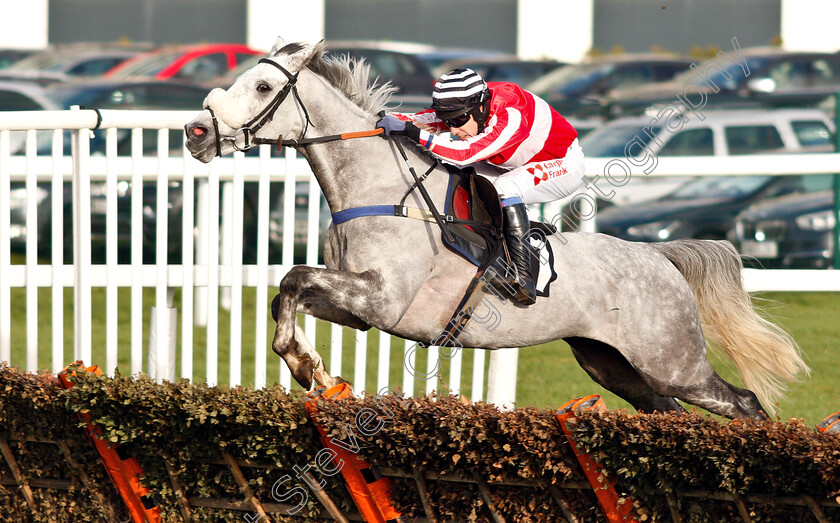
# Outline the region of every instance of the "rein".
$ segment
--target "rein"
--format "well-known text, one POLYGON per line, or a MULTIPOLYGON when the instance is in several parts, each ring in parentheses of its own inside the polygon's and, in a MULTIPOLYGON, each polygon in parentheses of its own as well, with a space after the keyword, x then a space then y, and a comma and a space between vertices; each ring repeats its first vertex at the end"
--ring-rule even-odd
POLYGON ((260 145, 264 144, 275 145, 279 151, 281 147, 290 147, 295 148, 307 145, 325 143, 336 141, 375 136, 382 134, 385 129, 379 128, 377 129, 352 132, 310 138, 292 139, 284 139, 282 134, 275 139, 254 137, 251 142, 255 145, 260 145))

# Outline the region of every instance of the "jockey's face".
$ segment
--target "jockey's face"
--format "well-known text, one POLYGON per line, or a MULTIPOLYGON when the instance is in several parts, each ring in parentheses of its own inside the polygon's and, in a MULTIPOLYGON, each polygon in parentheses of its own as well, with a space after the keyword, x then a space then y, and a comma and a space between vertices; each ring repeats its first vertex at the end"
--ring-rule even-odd
POLYGON ((463 140, 472 137, 476 136, 478 133, 478 124, 475 119, 474 115, 471 114, 469 119, 466 123, 459 127, 450 127, 450 133, 454 135, 463 140))

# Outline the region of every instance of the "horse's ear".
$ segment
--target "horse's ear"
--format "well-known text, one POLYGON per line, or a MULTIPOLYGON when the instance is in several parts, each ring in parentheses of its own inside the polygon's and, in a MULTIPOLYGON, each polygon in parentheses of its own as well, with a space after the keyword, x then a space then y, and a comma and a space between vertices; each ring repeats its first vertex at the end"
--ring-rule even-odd
POLYGON ((281 49, 286 45, 286 41, 280 36, 278 36, 272 48, 269 53, 269 56, 276 56, 280 49, 281 49))
POLYGON ((300 50, 289 56, 288 63, 292 71, 300 71, 315 57, 323 53, 324 45, 324 41, 322 40, 315 44, 303 46, 300 50))
POLYGON ((325 51, 325 42, 323 38, 313 45, 313 51, 310 56, 310 61, 314 57, 323 55, 325 51))

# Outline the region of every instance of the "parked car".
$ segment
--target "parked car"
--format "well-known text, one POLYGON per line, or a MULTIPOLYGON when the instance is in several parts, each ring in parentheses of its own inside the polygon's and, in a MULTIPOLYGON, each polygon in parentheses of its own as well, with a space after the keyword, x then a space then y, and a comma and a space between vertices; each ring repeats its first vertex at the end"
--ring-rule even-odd
POLYGON ((433 47, 427 50, 417 51, 412 53, 424 62, 435 78, 440 76, 451 69, 444 69, 444 64, 453 60, 479 60, 505 57, 509 55, 503 52, 486 49, 474 48, 440 47, 433 47))
POLYGON ((578 133, 578 139, 581 140, 590 133, 604 126, 603 120, 596 118, 591 119, 570 117, 566 120, 575 128, 578 133))
MULTIPOLYGON (((326 56, 348 56, 356 61, 363 59, 370 67, 370 79, 380 85, 389 82, 398 88, 398 92, 392 97, 389 105, 392 109, 407 112, 417 111, 427 108, 431 102, 431 93, 435 79, 425 64, 411 50, 433 48, 421 44, 365 41, 335 41, 326 43, 326 56)), ((208 83, 206 87, 220 87, 227 88, 234 83, 237 77, 258 63, 259 57, 254 57, 244 62, 217 81, 208 83)))
MULTIPOLYGON (((104 263, 106 251, 106 184, 99 182, 91 183, 91 255, 95 263, 104 263)), ((128 180, 121 180, 116 186, 117 206, 117 245, 119 263, 130 262, 130 250, 134 245, 131 230, 132 185, 128 180)), ((168 263, 180 263, 182 254, 182 233, 183 201, 181 182, 172 180, 168 188, 168 263)), ((239 234, 243 237, 243 263, 255 264, 257 252, 257 217, 258 185, 254 182, 245 182, 244 187, 243 228, 239 234)), ((154 263, 156 258, 157 187, 155 183, 144 183, 142 202, 142 249, 144 263, 154 263)), ((283 183, 271 183, 269 197, 269 263, 281 264, 283 244, 283 183)), ((295 184, 293 239, 293 263, 306 262, 306 244, 308 225, 309 183, 295 184)), ((11 244, 13 251, 21 251, 25 248, 27 235, 26 220, 26 206, 27 192, 24 183, 14 182, 10 192, 11 244)), ((37 185, 39 256, 49 258, 51 251, 52 192, 50 182, 37 185)), ((72 185, 65 182, 63 195, 64 259, 67 263, 72 261, 72 185)), ((330 208, 322 195, 319 210, 318 263, 323 263, 323 244, 331 218, 330 208)))
MULTIPOLYGON (((278 264, 282 263, 284 207, 284 183, 271 183, 269 190, 268 243, 269 263, 278 264)), ((248 264, 256 263, 257 250, 258 204, 258 184, 254 182, 244 182, 244 192, 242 242, 243 247, 242 256, 243 263, 248 264)), ((306 263, 306 244, 308 229, 309 182, 299 182, 295 184, 293 239, 293 264, 306 263)), ((169 185, 168 224, 168 258, 170 263, 180 263, 182 255, 182 240, 183 194, 180 182, 174 181, 169 185)), ((144 255, 148 263, 154 262, 156 232, 156 186, 144 183, 143 226, 144 255)), ((323 250, 326 233, 332 218, 326 199, 321 194, 319 208, 318 245, 318 263, 323 264, 323 250)), ((126 249, 131 244, 128 230, 130 191, 130 187, 125 196, 124 234, 120 238, 120 245, 126 249)))
MULTIPOLYGON (((208 89, 195 84, 171 80, 167 81, 137 78, 112 78, 64 83, 50 87, 46 92, 50 98, 59 103, 62 109, 76 105, 101 109, 140 110, 201 110, 208 89)), ((118 132, 118 155, 130 155, 130 131, 121 128, 118 132)), ((95 137, 91 143, 91 155, 105 154, 105 131, 95 131, 95 137)), ((182 131, 172 130, 170 134, 170 154, 178 156, 182 154, 182 131)), ((144 152, 153 152, 157 146, 155 130, 146 129, 144 133, 144 152)), ((69 140, 65 140, 65 145, 69 148, 69 140)))
MULTIPOLYGON (((174 110, 199 109, 206 94, 206 89, 195 85, 169 81, 128 79, 92 80, 58 84, 45 89, 35 84, 27 85, 15 82, 8 85, 0 82, 0 107, 10 107, 18 110, 63 109, 76 105, 106 109, 147 109, 174 110)), ((27 238, 25 205, 27 192, 24 182, 14 182, 11 187, 14 194, 11 204, 12 245, 18 249, 23 248, 27 238)), ((44 256, 50 252, 51 183, 38 183, 38 215, 39 237, 42 241, 38 251, 44 256)), ((105 184, 94 181, 91 185, 92 227, 93 242, 95 247, 104 245, 105 184)), ((38 131, 36 145, 39 154, 50 155, 52 146, 51 131, 38 131)), ((130 130, 120 129, 118 133, 117 154, 122 155, 131 154, 130 130)), ((97 130, 90 144, 91 155, 103 155, 105 151, 105 130, 97 130)), ((150 154, 157 150, 157 130, 144 130, 143 151, 150 154)), ((170 155, 182 155, 182 130, 173 130, 170 134, 170 155)), ((12 133, 12 154, 21 154, 25 145, 25 132, 12 133)), ((70 223, 71 218, 69 211, 65 217, 65 246, 72 246, 70 223)), ((70 131, 66 131, 64 142, 64 155, 71 155, 70 131)), ((70 209, 69 182, 65 187, 64 203, 66 211, 70 209)), ((121 184, 120 198, 127 197, 125 184, 121 184)))
POLYGON ((751 48, 743 50, 743 61, 735 52, 700 63, 692 70, 685 71, 668 82, 630 86, 607 93, 603 101, 606 113, 611 118, 648 112, 655 114, 659 107, 670 104, 686 105, 676 98, 680 93, 688 92, 691 100, 695 100, 699 103, 701 95, 706 97, 705 108, 730 106, 801 107, 816 106, 840 89, 840 53, 790 52, 775 48, 751 48), (745 62, 748 74, 743 68, 745 62))
POLYGON ((20 81, 8 81, 0 80, 0 111, 26 111, 48 109, 57 109, 58 105, 51 100, 44 88, 32 82, 20 81))
POLYGON ((538 59, 527 60, 515 58, 515 56, 504 55, 486 58, 461 58, 445 62, 433 73, 437 77, 453 69, 463 67, 469 68, 480 74, 486 82, 512 82, 525 87, 535 80, 557 69, 569 64, 549 59, 542 60, 538 59))
MULTIPOLYGON (((669 123, 679 130, 672 131, 665 127, 665 122, 649 117, 628 117, 614 120, 591 132, 581 139, 581 145, 586 157, 624 158, 628 143, 636 143, 631 149, 636 158, 680 156, 716 156, 741 155, 774 152, 800 152, 828 146, 832 143, 833 122, 821 111, 814 109, 786 109, 773 111, 752 109, 705 111, 703 120, 689 113, 669 123)), ((646 176, 634 176, 623 186, 614 188, 615 196, 609 200, 599 202, 600 209, 611 205, 626 205, 663 196, 685 182, 686 178, 646 176)))
POLYGON ((691 63, 690 58, 672 55, 648 54, 625 54, 596 58, 586 62, 557 69, 533 81, 526 88, 545 99, 553 107, 565 116, 572 116, 582 118, 605 117, 602 100, 616 89, 638 85, 644 85, 669 80, 679 73, 688 69, 691 63))
POLYGON ((200 110, 207 93, 205 88, 188 82, 166 81, 138 78, 113 78, 79 81, 53 86, 45 91, 65 109, 73 105, 78 105, 103 109, 140 110, 200 110))
POLYGON ((379 45, 362 42, 344 41, 328 41, 326 45, 326 53, 333 56, 346 55, 354 59, 364 59, 371 68, 371 79, 379 78, 379 83, 390 82, 399 89, 397 95, 408 96, 421 96, 429 99, 435 79, 426 64, 411 52, 403 51, 393 47, 383 47, 379 45))
POLYGON ((126 61, 151 47, 146 45, 119 46, 121 45, 105 46, 98 44, 70 44, 35 53, 0 70, 0 78, 31 80, 45 85, 80 78, 101 76, 126 61))
POLYGON ((627 240, 652 242, 686 238, 709 239, 725 239, 735 224, 735 216, 750 205, 763 200, 791 194, 809 193, 824 190, 832 185, 833 175, 823 174, 778 176, 762 175, 701 177, 688 182, 667 195, 655 200, 619 207, 611 207, 597 213, 596 218, 597 231, 627 240))
POLYGON ((266 55, 263 51, 255 49, 243 44, 218 43, 175 46, 158 49, 138 55, 106 73, 105 76, 110 78, 149 77, 164 80, 171 79, 194 82, 206 82, 223 76, 249 57, 266 55))
MULTIPOLYGON (((12 82, 0 80, 0 111, 17 111, 56 110, 60 108, 46 93, 42 86, 31 82, 12 82)), ((27 190, 24 182, 10 182, 10 203, 8 211, 10 215, 10 232, 11 246, 13 250, 19 250, 24 248, 27 236, 26 215, 27 190)), ((49 230, 48 224, 51 212, 49 205, 49 196, 50 192, 48 183, 38 183, 36 196, 38 211, 38 222, 39 228, 49 230)), ((24 153, 26 137, 26 131, 11 131, 10 136, 10 151, 12 155, 24 153)), ((36 138, 36 147, 47 147, 50 142, 50 132, 39 132, 36 138)))
MULTIPOLYGON (((54 102, 42 86, 33 82, 23 81, 10 81, 0 80, 0 111, 59 110, 60 106, 54 102)), ((26 138, 26 131, 10 131, 10 148, 11 154, 22 154, 26 138)), ((39 147, 49 143, 49 132, 38 132, 38 139, 39 147)))
POLYGON ((814 193, 789 195, 757 203, 744 210, 735 217, 735 226, 728 237, 745 257, 744 262, 746 266, 772 268, 828 268, 833 266, 833 232, 836 225, 834 215, 834 196, 833 189, 814 193))
POLYGON ((0 49, 0 69, 4 69, 14 63, 40 51, 39 49, 0 49))

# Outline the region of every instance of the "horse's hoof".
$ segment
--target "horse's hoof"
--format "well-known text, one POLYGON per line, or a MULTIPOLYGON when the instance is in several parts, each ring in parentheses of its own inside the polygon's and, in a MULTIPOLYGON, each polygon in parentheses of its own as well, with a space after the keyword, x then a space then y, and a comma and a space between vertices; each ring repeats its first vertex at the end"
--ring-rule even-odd
POLYGON ((295 377, 295 381, 306 391, 310 391, 314 388, 313 385, 313 381, 307 378, 300 378, 295 377))
POLYGON ((331 376, 331 384, 327 386, 328 388, 343 384, 347 384, 352 386, 352 384, 339 376, 331 376))

